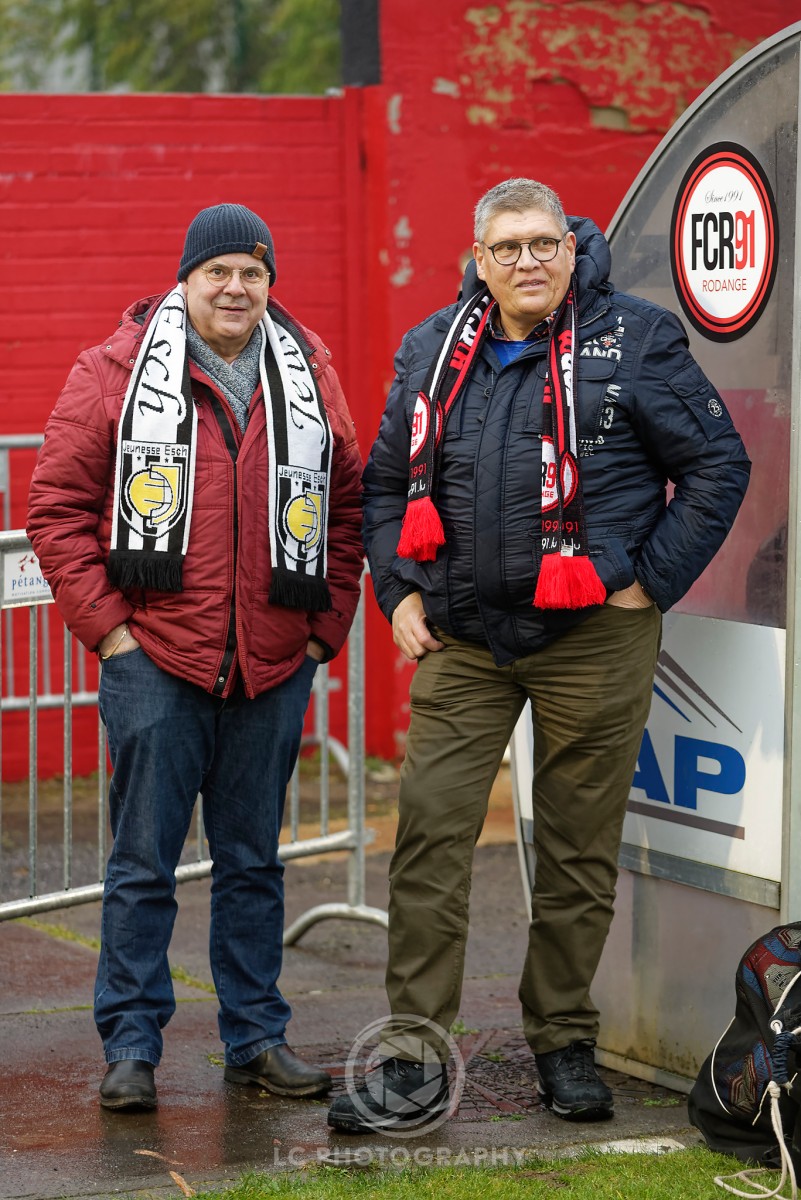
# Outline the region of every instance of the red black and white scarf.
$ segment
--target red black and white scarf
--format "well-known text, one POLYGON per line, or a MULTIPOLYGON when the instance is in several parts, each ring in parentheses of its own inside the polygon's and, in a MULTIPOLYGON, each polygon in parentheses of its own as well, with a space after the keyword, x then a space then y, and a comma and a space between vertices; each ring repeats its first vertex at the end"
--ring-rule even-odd
MULTIPOLYGON (((574 278, 568 292, 554 315, 550 332, 544 402, 542 449, 542 495, 541 518, 542 557, 533 604, 542 609, 575 609, 603 603, 607 593, 590 559, 579 469, 575 371, 576 325, 576 289, 574 278)), ((397 550, 399 556, 420 561, 434 561, 438 548, 446 543, 444 532, 434 501, 441 438, 449 416, 458 401, 472 363, 489 330, 496 303, 487 289, 473 296, 458 312, 417 398, 412 422, 407 506, 397 550)))
MULTIPOLYGON (((190 385, 186 331, 186 301, 179 285, 162 300, 147 327, 124 400, 119 425, 115 479, 114 517, 107 573, 119 588, 140 587, 177 592, 182 590, 182 570, 190 539, 196 464, 197 416, 190 385)), ((332 602, 326 580, 328 511, 333 439, 323 400, 303 349, 289 329, 265 312, 256 332, 260 339, 259 368, 268 434, 269 453, 267 466, 272 574, 269 601, 277 605, 309 611, 329 611, 332 602)))

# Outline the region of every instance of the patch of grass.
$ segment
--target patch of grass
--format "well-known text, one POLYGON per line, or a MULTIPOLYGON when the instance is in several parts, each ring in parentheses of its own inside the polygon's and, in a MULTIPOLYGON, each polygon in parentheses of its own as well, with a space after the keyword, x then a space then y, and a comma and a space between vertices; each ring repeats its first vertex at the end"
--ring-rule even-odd
MULTIPOLYGON (((554 1189, 568 1189, 570 1200, 708 1200, 725 1194, 714 1185, 714 1176, 734 1174, 743 1166, 736 1160, 698 1148, 662 1154, 604 1154, 591 1151, 579 1158, 553 1159, 531 1156, 516 1167, 405 1166, 398 1168, 311 1166, 291 1174, 245 1175, 231 1190, 197 1192, 205 1200, 270 1200, 274 1197, 286 1197, 292 1200, 484 1200, 551 1200, 554 1189)), ((391 1164, 390 1149, 396 1151, 395 1161, 414 1161, 414 1142, 406 1146, 384 1147, 385 1160, 391 1164)), ((774 1187, 779 1177, 770 1172, 763 1177, 768 1188, 774 1187)))
POLYGON ((643 1100, 643 1105, 649 1107, 659 1107, 663 1108, 670 1107, 676 1107, 686 1102, 678 1097, 664 1097, 662 1098, 647 1098, 643 1100))
MULTIPOLYGON (((301 777, 319 777, 323 757, 319 747, 304 749, 300 754, 297 761, 297 768, 301 777)), ((329 749, 328 761, 329 765, 329 772, 340 774, 340 767, 332 751, 329 749)))
POLYGON ((54 938, 75 944, 81 945, 99 952, 101 944, 100 939, 83 935, 58 924, 48 923, 32 917, 18 917, 19 923, 54 938))
POLYGON ((193 976, 183 968, 178 965, 170 967, 170 973, 173 980, 203 991, 213 995, 216 994, 214 984, 208 983, 193 976))
POLYGON ((365 767, 367 771, 382 773, 392 771, 397 772, 397 765, 391 761, 375 756, 365 755, 365 767))
MULTIPOLYGON (((21 917, 17 919, 19 923, 53 938, 74 944, 78 944, 99 952, 101 945, 100 939, 81 934, 59 924, 48 923, 32 917, 21 917)), ((170 972, 173 980, 213 995, 216 994, 214 985, 194 977, 178 964, 172 967, 170 972)))
POLYGON ((93 1007, 91 1004, 83 1004, 79 1005, 75 1005, 43 1009, 36 1008, 25 1010, 21 1010, 20 1015, 41 1015, 58 1014, 70 1012, 88 1011, 92 1011, 93 1007))
POLYGON ((462 1018, 457 1018, 452 1024, 449 1031, 452 1036, 472 1035, 478 1033, 477 1029, 467 1027, 462 1018))
POLYGON ((488 1061, 495 1063, 501 1063, 507 1061, 504 1055, 498 1052, 486 1052, 478 1056, 488 1061))

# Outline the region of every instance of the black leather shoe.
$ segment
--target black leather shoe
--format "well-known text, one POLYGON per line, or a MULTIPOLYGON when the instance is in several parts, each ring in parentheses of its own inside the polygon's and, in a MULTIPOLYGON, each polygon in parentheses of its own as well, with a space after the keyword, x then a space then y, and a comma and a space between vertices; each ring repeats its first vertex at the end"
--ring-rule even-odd
POLYGON ((611 1118, 614 1114, 612 1093, 599 1077, 594 1060, 595 1040, 583 1039, 574 1042, 563 1048, 534 1056, 539 1077, 538 1090, 542 1102, 553 1112, 564 1119, 578 1121, 598 1121, 611 1118))
POLYGON ((100 1103, 105 1109, 153 1109, 157 1107, 157 1095, 153 1065, 143 1060, 127 1059, 110 1064, 100 1087, 100 1103))
POLYGON ((231 1083, 260 1086, 273 1093, 284 1096, 313 1096, 326 1093, 331 1089, 332 1079, 328 1073, 305 1063, 284 1043, 262 1052, 242 1066, 225 1066, 224 1079, 231 1083))
POLYGON ((421 1063, 389 1057, 365 1077, 364 1084, 353 1093, 338 1097, 328 1110, 328 1124, 335 1130, 348 1133, 373 1132, 399 1127, 410 1129, 423 1125, 446 1111, 449 1105, 449 1088, 446 1067, 438 1063, 421 1063))

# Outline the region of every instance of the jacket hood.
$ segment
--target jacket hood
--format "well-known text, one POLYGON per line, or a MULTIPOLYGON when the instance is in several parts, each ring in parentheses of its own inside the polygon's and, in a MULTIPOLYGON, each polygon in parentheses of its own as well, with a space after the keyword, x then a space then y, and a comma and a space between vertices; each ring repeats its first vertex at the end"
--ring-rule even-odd
POLYGON ((122 314, 118 327, 108 340, 101 347, 103 353, 123 367, 130 370, 136 358, 142 337, 147 315, 162 297, 152 296, 133 302, 122 314))
POLYGON ((580 297, 588 291, 609 290, 609 277, 611 269, 611 253, 605 237, 595 222, 588 218, 568 216, 567 220, 569 229, 576 236, 576 273, 580 297))
POLYGON ((156 306, 167 294, 166 292, 159 295, 152 295, 135 301, 124 310, 120 322, 121 327, 131 322, 135 322, 137 327, 141 328, 145 322, 146 317, 148 312, 156 306))

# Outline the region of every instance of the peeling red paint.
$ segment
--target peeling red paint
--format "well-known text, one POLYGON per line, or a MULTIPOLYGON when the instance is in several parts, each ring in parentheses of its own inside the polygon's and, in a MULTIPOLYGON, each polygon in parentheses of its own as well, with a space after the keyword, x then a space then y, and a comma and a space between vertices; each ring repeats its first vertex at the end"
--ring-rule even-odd
MULTIPOLYGON (((662 1, 650 4, 604 0, 507 0, 503 3, 472 7, 464 12, 465 35, 459 58, 461 91, 466 103, 487 107, 498 122, 533 128, 537 119, 536 87, 572 85, 582 98, 586 123, 592 106, 625 111, 631 130, 665 132, 703 87, 750 47, 752 42, 725 28, 722 9, 716 20, 706 8, 662 1)), ((558 121, 559 95, 555 91, 547 104, 558 121)))

